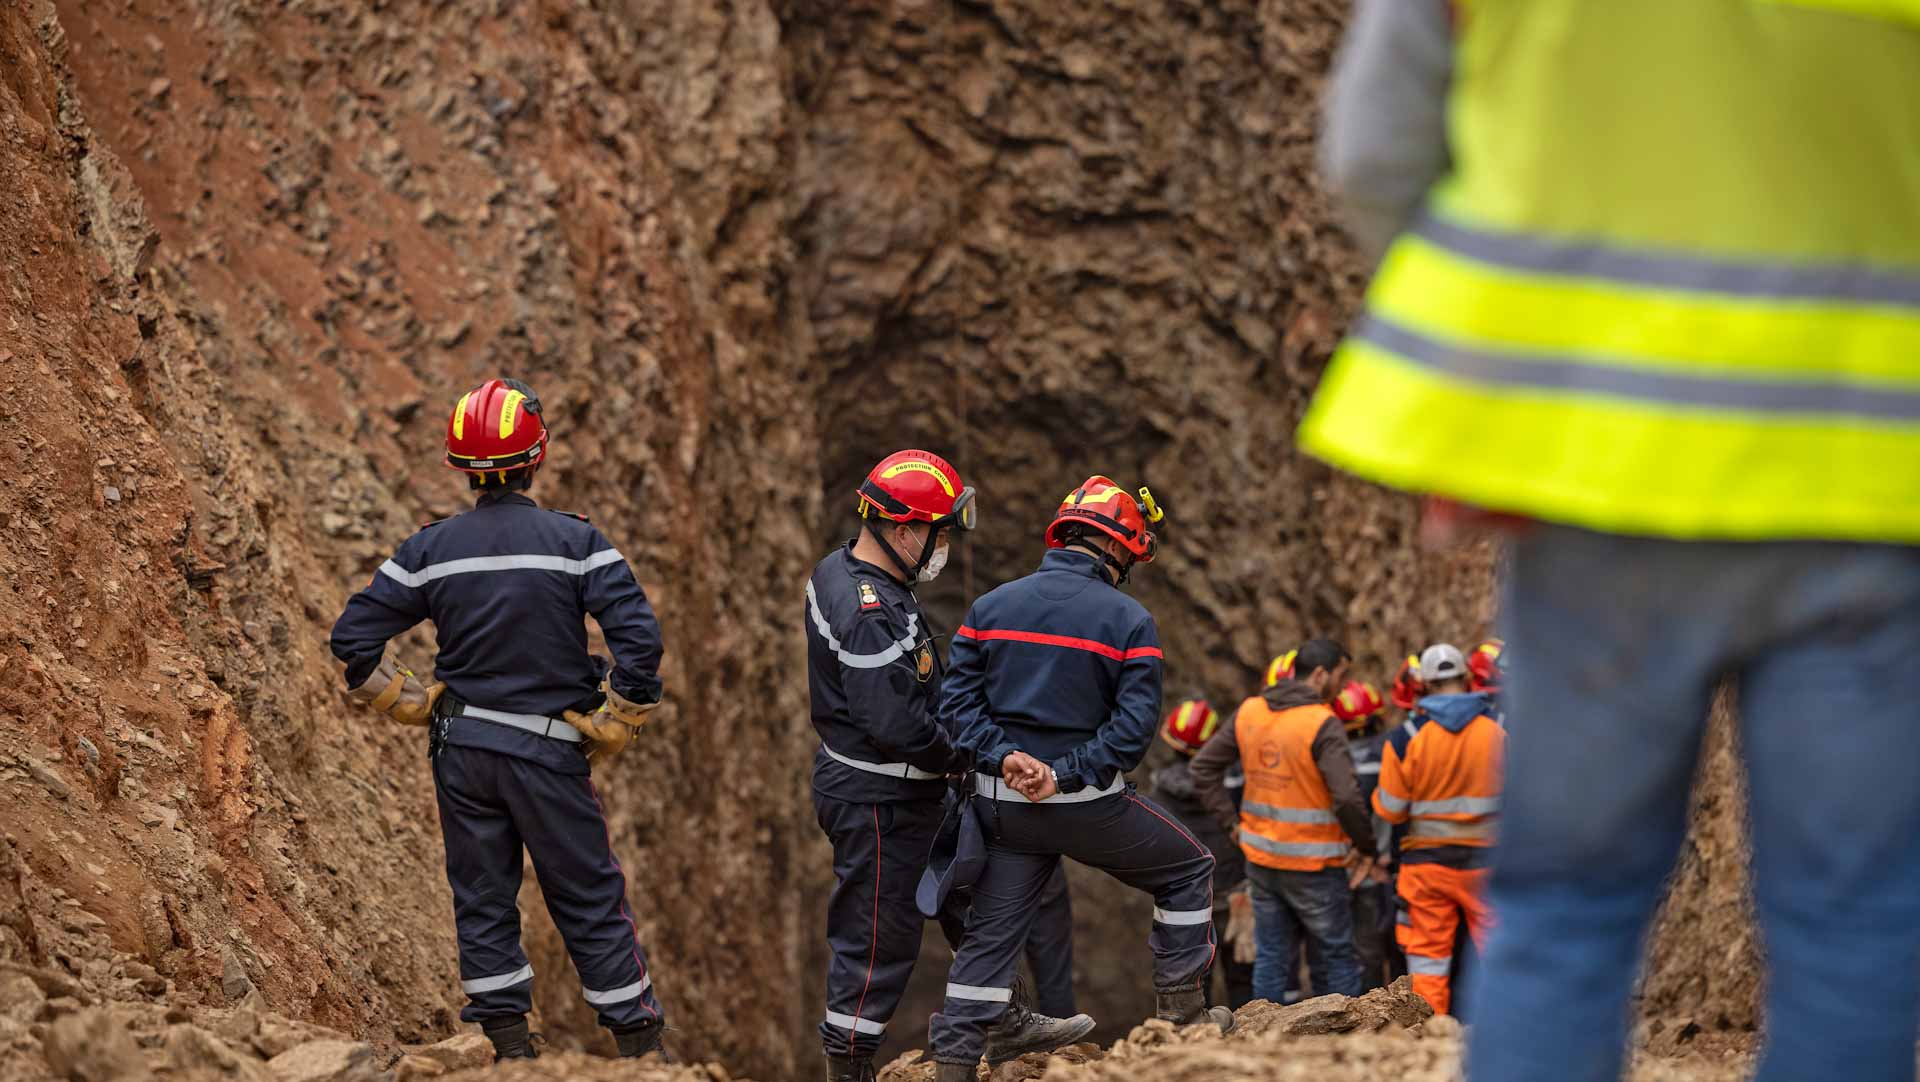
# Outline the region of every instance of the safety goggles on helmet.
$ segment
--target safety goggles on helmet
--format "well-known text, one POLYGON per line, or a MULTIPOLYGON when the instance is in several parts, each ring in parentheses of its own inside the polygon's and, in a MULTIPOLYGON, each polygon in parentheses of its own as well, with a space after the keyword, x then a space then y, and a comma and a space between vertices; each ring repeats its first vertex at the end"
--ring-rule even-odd
POLYGON ((863 499, 877 508, 888 518, 897 522, 926 521, 937 529, 954 526, 964 531, 973 531, 977 524, 977 501, 976 490, 970 486, 964 487, 956 497, 949 512, 940 517, 924 517, 916 515, 914 509, 869 479, 860 484, 858 493, 863 499))

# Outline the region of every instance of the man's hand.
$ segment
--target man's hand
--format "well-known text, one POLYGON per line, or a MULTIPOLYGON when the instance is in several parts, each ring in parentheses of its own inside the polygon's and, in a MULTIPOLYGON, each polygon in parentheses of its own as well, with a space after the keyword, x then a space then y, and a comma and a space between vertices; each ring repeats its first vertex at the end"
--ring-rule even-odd
POLYGON ((1255 918, 1249 890, 1244 885, 1229 894, 1229 917, 1224 939, 1231 951, 1231 958, 1239 964, 1252 964, 1257 953, 1255 938, 1255 918))
POLYGON ((1035 783, 1047 773, 1047 768, 1035 758, 1024 752, 1016 751, 1006 756, 1000 764, 1001 776, 1009 785, 1017 790, 1023 790, 1027 785, 1035 783))
POLYGON ((1386 879, 1385 871, 1377 863, 1374 857, 1359 856, 1349 864, 1348 880, 1350 889, 1356 889, 1363 883, 1384 883, 1386 879))
POLYGON ((604 707, 589 714, 569 710, 563 713, 563 718, 585 736, 590 746, 587 756, 590 767, 595 767, 617 755, 626 748, 633 738, 638 728, 621 720, 604 707))
POLYGON ((1057 786, 1051 768, 1027 753, 1015 751, 1002 759, 1001 774, 1010 787, 1032 801, 1039 802, 1057 793, 1057 786))
POLYGON ((1032 802, 1039 803, 1057 794, 1058 790, 1057 781, 1051 768, 1043 766, 1041 775, 1038 780, 1023 787, 1019 787, 1019 791, 1032 802))

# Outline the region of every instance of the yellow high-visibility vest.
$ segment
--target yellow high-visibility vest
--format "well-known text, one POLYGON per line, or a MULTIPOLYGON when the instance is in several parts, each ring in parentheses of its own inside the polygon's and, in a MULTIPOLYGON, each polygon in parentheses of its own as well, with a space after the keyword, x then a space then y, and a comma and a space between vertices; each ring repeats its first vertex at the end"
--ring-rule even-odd
POLYGON ((1500 510, 1615 533, 1697 539, 1825 538, 1920 543, 1920 0, 1463 0, 1447 118, 1454 170, 1431 193, 1423 217, 1390 247, 1370 289, 1366 311, 1336 354, 1300 433, 1306 451, 1368 479, 1500 510))

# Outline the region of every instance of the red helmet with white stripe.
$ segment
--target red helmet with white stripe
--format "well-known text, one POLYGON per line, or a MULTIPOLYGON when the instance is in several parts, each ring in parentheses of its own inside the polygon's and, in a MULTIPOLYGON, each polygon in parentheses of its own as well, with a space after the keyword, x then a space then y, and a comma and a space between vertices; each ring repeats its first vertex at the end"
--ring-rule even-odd
POLYGON ((446 464, 470 475, 479 486, 496 476, 501 484, 508 481, 508 471, 527 470, 520 477, 529 477, 544 459, 548 436, 538 397, 525 383, 509 379, 492 379, 460 397, 449 419, 446 440, 446 464))

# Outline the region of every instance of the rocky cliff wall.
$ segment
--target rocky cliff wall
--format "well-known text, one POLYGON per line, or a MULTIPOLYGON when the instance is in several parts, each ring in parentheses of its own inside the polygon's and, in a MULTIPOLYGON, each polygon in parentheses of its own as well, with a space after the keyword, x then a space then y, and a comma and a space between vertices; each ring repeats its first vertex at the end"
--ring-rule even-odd
MULTIPOLYGON (((1173 509, 1165 556, 1138 579, 1168 647, 1169 696, 1243 697, 1269 656, 1308 633, 1346 637, 1373 679, 1425 638, 1478 636, 1488 624, 1488 553, 1418 553, 1411 503, 1328 472, 1294 453, 1289 435, 1362 283, 1311 175, 1315 105, 1345 5, 1306 3, 780 2, 393 0, 31 2, 0 9, 0 410, 18 465, 0 484, 0 605, 15 633, 0 646, 0 781, 10 802, 0 854, 0 959, 91 996, 220 1010, 258 990, 265 1006, 398 1048, 450 1033, 460 1003, 430 785, 417 733, 371 723, 345 701, 323 640, 340 603, 417 523, 459 510, 465 491, 437 463, 441 411, 461 387, 503 370, 533 380, 547 402, 557 441, 538 493, 550 505, 587 511, 627 555, 663 615, 669 695, 644 744, 599 781, 684 1053, 773 1079, 811 1061, 826 857, 805 798, 809 749, 795 585, 821 551, 850 532, 847 491, 875 457, 905 443, 949 453, 984 494, 985 528, 926 597, 946 628, 971 596, 1030 567, 1050 508, 1088 472, 1153 485, 1173 509)), ((1121 1023, 1144 1014, 1144 901, 1093 875, 1078 879, 1082 1006, 1121 1023)), ((523 899, 543 1027, 559 1047, 602 1048, 531 882, 523 899)), ((1721 815, 1715 861, 1690 866, 1686 897, 1738 924, 1737 833, 1721 815)), ((8 1053, 34 1065, 43 1023, 25 1018, 8 1053)), ((423 632, 402 645, 422 665, 433 649, 423 632)), ((944 956, 930 951, 919 979, 937 985, 944 956)))

